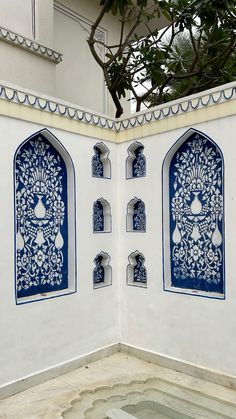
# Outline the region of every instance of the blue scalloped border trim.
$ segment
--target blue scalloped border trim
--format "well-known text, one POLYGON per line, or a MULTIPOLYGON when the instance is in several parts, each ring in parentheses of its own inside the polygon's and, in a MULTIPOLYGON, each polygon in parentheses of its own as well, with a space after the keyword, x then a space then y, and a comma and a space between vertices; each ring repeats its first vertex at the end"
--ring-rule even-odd
POLYGON ((0 85, 0 99, 7 100, 37 109, 49 112, 95 126, 97 126, 118 132, 127 129, 157 121, 167 117, 174 116, 198 109, 203 108, 236 98, 236 82, 232 87, 232 82, 230 86, 225 85, 225 89, 221 89, 207 93, 195 98, 183 98, 182 102, 175 103, 175 102, 169 105, 155 108, 150 111, 124 119, 116 120, 105 116, 97 115, 91 112, 83 110, 39 96, 21 91, 9 86, 0 85))
POLYGON ((28 50, 33 53, 41 56, 45 58, 53 61, 56 63, 61 63, 63 54, 60 53, 50 48, 35 41, 18 34, 7 29, 2 27, 0 27, 0 40, 7 42, 24 49, 28 50))

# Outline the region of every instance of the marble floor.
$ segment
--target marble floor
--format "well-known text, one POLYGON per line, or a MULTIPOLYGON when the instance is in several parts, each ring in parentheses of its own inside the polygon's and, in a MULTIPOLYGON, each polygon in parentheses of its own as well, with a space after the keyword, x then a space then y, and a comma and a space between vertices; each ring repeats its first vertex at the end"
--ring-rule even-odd
MULTIPOLYGON (((63 412, 70 410, 72 400, 79 400, 81 392, 101 391, 101 387, 106 386, 111 387, 115 385, 125 383, 129 384, 135 380, 146 380, 154 377, 186 390, 192 390, 197 394, 203 394, 209 397, 213 404, 225 403, 228 410, 236 408, 236 391, 181 373, 139 359, 133 356, 122 353, 117 353, 98 361, 94 362, 83 367, 34 387, 25 391, 0 401, 0 418, 15 419, 52 419, 65 417, 63 412)), ((236 417, 225 413, 221 418, 236 418, 236 417)), ((79 414, 77 419, 83 419, 79 414)))

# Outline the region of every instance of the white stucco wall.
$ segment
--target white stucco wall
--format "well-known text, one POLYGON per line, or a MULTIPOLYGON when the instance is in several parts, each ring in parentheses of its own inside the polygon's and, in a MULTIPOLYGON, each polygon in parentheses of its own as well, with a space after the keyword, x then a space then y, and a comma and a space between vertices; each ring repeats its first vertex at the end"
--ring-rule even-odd
POLYGON ((0 79, 23 87, 37 90, 52 95, 56 95, 56 64, 46 52, 42 54, 38 53, 41 44, 44 52, 47 47, 53 49, 54 40, 53 37, 54 33, 53 26, 53 0, 46 0, 42 1, 38 0, 33 1, 29 0, 13 0, 15 1, 0 0, 0 8, 1 12, 0 21, 0 28, 1 32, 0 39, 0 50, 1 58, 0 79), (6 35, 9 29, 10 34, 6 35))
MULTIPOLYGON (((91 25, 98 15, 100 10, 99 1, 87 1, 63 0, 58 2, 51 0, 34 0, 15 0, 11 2, 4 0, 0 0, 1 15, 0 20, 0 32, 2 27, 4 36, 0 33, 0 48, 1 58, 0 79, 23 87, 31 89, 75 103, 98 112, 114 115, 115 108, 106 88, 102 71, 91 55, 87 42, 91 25), (40 48, 37 43, 43 46, 43 51, 47 48, 63 54, 61 63, 51 59, 51 52, 34 55, 40 48), (19 33, 19 42, 13 41, 19 33), (6 36, 6 30, 10 30, 11 34, 6 36), (29 45, 33 40, 35 47, 29 45), (22 48, 22 40, 26 42, 22 48)), ((115 44, 119 38, 120 24, 110 13, 105 16, 100 29, 101 41, 115 44)), ((124 112, 130 114, 130 102, 124 101, 124 112)), ((99 47, 99 54, 104 60, 104 47, 99 47)))
POLYGON ((15 1, 0 0, 0 8, 1 12, 0 21, 0 26, 17 32, 28 37, 32 37, 33 33, 32 32, 32 4, 31 0, 13 0, 15 1))
MULTIPOLYGON (((2 240, 0 259, 0 337, 0 386, 20 379, 115 343, 120 342, 232 375, 236 375, 235 355, 236 351, 236 282, 234 278, 236 238, 235 216, 236 210, 236 162, 234 140, 236 129, 235 102, 229 103, 227 117, 218 114, 217 105, 212 106, 204 119, 201 108, 192 118, 193 123, 189 125, 188 114, 179 113, 171 126, 167 116, 149 124, 134 124, 134 128, 130 128, 119 133, 70 118, 57 115, 39 105, 19 105, 20 99, 6 99, 1 90, 0 111, 1 142, 0 147, 0 190, 1 198, 0 236, 2 240), (71 295, 16 306, 14 286, 14 201, 13 160, 16 149, 25 139, 42 128, 48 128, 61 142, 71 156, 75 167, 76 189, 76 220, 77 270, 78 292, 71 295), (201 131, 214 140, 223 152, 225 167, 225 270, 226 300, 219 300, 167 292, 163 291, 162 250, 162 185, 161 170, 164 157, 176 140, 191 127, 201 131), (137 139, 145 146, 144 152, 147 163, 147 174, 145 178, 125 180, 125 167, 128 146, 137 139), (138 249, 146 258, 147 278, 147 289, 126 285, 126 270, 129 255, 138 249), (93 155, 93 146, 102 140, 110 150, 109 156, 112 166, 112 179, 96 179, 91 176, 91 159, 93 155), (126 219, 127 203, 135 197, 142 199, 146 206, 147 233, 126 232, 126 219), (103 250, 111 256, 112 286, 93 290, 92 274, 94 267, 93 258, 103 250), (110 203, 112 216, 112 233, 93 234, 92 211, 94 201, 102 197, 110 203)), ((114 114, 114 108, 106 92, 102 75, 90 54, 86 41, 88 26, 96 17, 99 9, 99 1, 60 0, 65 12, 53 8, 53 0, 35 0, 35 40, 64 53, 63 62, 57 65, 51 60, 0 39, 1 62, 0 79, 34 90, 56 96, 102 113, 114 114)), ((28 0, 14 0, 14 7, 7 0, 0 0, 0 25, 31 39, 34 35, 32 23, 32 3, 28 0)), ((115 42, 119 27, 110 14, 104 18, 103 34, 111 43, 115 42)), ((130 112, 128 103, 124 112, 130 112)))
POLYGON ((127 156, 127 149, 131 142, 120 144, 120 165, 122 169, 120 195, 121 217, 123 221, 121 237, 122 245, 120 254, 122 294, 121 302, 122 332, 122 342, 171 357, 187 361, 204 367, 222 371, 229 374, 236 374, 235 354, 236 348, 236 328, 234 319, 236 314, 236 298, 235 265, 236 231, 234 220, 236 209, 236 181, 234 143, 234 133, 236 129, 236 117, 229 117, 203 123, 196 123, 192 127, 203 132, 215 141, 222 151, 225 163, 225 223, 226 299, 222 301, 209 298, 172 293, 163 291, 162 236, 162 180, 161 173, 163 161, 167 152, 179 137, 183 135, 190 126, 142 138, 135 138, 145 146, 144 152, 147 160, 147 177, 138 179, 125 180, 125 160, 127 156), (147 233, 125 233, 125 227, 126 207, 128 202, 136 196, 145 202, 147 221, 147 233), (138 249, 146 258, 145 264, 148 276, 146 289, 132 286, 126 286, 126 266, 128 262, 127 255, 138 249))
POLYGON ((1 12, 0 21, 0 26, 10 30, 28 38, 34 39, 41 43, 44 43, 48 46, 53 47, 53 0, 16 0, 12 1, 4 0, 0 0, 0 8, 1 12))
MULTIPOLYGON (((87 41, 89 34, 91 23, 88 19, 84 19, 72 11, 69 15, 65 12, 69 9, 62 8, 54 9, 55 35, 55 44, 57 49, 63 52, 63 61, 56 67, 56 88, 57 96, 69 101, 76 103, 81 103, 82 106, 93 109, 100 112, 107 113, 107 93, 105 87, 103 75, 101 70, 91 55, 87 41)), ((105 38, 108 34, 104 29, 101 33, 105 38)), ((103 48, 100 52, 103 57, 103 48)))
MULTIPOLYGON (((106 88, 102 71, 90 52, 87 40, 89 36, 91 24, 95 21, 99 14, 101 8, 97 0, 87 1, 83 0, 79 2, 75 0, 62 0, 59 2, 55 2, 54 11, 54 44, 55 48, 63 53, 63 60, 56 68, 56 96, 93 110, 97 112, 106 113, 112 116, 115 114, 115 108, 106 88)), ((117 45, 120 35, 120 22, 110 13, 105 15, 102 21, 102 25, 99 29, 102 42, 112 45, 117 45)), ((123 99, 124 112, 130 115, 130 103, 123 99)), ((101 45, 98 50, 99 56, 104 60, 104 49, 101 45)))
POLYGON ((0 327, 1 341, 0 360, 1 364, 0 386, 53 367, 110 345, 120 342, 152 352, 232 375, 236 375, 235 357, 236 343, 235 317, 236 313, 236 283, 234 279, 235 242, 236 182, 234 143, 234 134, 236 127, 235 104, 236 90, 233 84, 217 89, 155 109, 142 124, 143 114, 115 126, 118 131, 111 128, 114 121, 94 116, 93 123, 89 112, 81 111, 76 114, 72 107, 66 108, 65 104, 56 105, 44 98, 36 100, 33 92, 18 93, 9 87, 0 90, 0 124, 2 140, 0 146, 0 188, 1 198, 0 236, 2 240, 0 263, 0 327), (78 292, 71 295, 19 305, 15 304, 14 283, 14 202, 13 161, 16 148, 27 138, 42 128, 47 128, 64 146, 72 158, 75 168, 76 192, 76 230, 77 246, 78 292), (163 290, 162 253, 162 163, 171 146, 191 127, 209 136, 219 147, 223 153, 225 165, 225 231, 226 299, 222 300, 167 292, 163 290), (147 177, 127 180, 125 168, 128 147, 135 139, 144 144, 147 168, 147 177), (91 159, 94 153, 93 146, 102 140, 109 148, 112 171, 112 179, 96 179, 91 176, 91 159), (147 288, 126 285, 126 270, 129 255, 137 250, 146 257, 147 288), (147 233, 126 232, 126 218, 127 204, 135 197, 142 199, 146 206, 147 233), (94 267, 93 258, 103 250, 111 256, 112 286, 93 290, 92 274, 94 267), (110 203, 112 216, 112 233, 93 234, 92 217, 93 202, 101 197, 110 203), (182 108, 177 112, 177 105, 181 101, 182 108))
POLYGON ((35 39, 39 42, 48 46, 49 47, 54 48, 54 31, 53 8, 53 0, 35 0, 35 11, 34 9, 35 16, 35 39))
POLYGON ((48 94, 55 95, 55 64, 47 60, 29 52, 4 42, 0 42, 0 53, 2 57, 2 64, 0 68, 0 76, 1 80, 9 81, 14 84, 19 85, 25 88, 37 89, 48 94))
POLYGON ((93 153, 93 147, 97 140, 93 138, 84 137, 55 129, 50 130, 66 148, 72 159, 75 167, 76 183, 76 226, 77 248, 77 269, 78 293, 70 295, 16 306, 14 291, 14 208, 13 175, 13 160, 16 149, 25 139, 43 127, 39 125, 8 118, 0 117, 1 136, 0 171, 0 189, 2 198, 0 224, 0 232, 2 239, 2 246, 0 262, 1 279, 0 284, 1 301, 0 306, 0 329, 1 341, 0 360, 1 364, 0 385, 40 371, 106 346, 118 341, 119 335, 117 311, 118 299, 118 287, 116 245, 117 226, 115 221, 117 217, 116 196, 114 185, 117 181, 116 164, 117 156, 115 144, 107 143, 110 153, 113 180, 91 178, 91 160, 93 153), (92 221, 92 206, 94 201, 102 196, 111 204, 113 220, 113 233, 94 235, 92 221), (112 277, 112 286, 94 290, 93 285, 92 274, 94 267, 93 259, 102 250, 111 255, 112 277))

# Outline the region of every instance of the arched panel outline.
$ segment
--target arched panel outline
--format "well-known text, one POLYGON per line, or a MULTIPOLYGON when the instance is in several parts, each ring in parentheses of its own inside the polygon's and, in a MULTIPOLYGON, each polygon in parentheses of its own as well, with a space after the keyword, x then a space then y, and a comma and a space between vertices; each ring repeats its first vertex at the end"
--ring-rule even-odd
POLYGON ((93 288, 95 289, 104 287, 112 285, 112 269, 110 265, 110 262, 111 258, 107 252, 101 251, 102 252, 98 253, 94 259, 94 263, 96 267, 97 260, 100 256, 101 260, 101 263, 100 263, 104 271, 104 281, 97 283, 94 282, 94 269, 93 272, 93 288))
POLYGON ((145 266, 144 267, 145 259, 145 258, 143 254, 137 250, 133 252, 128 256, 128 258, 129 264, 127 265, 126 272, 126 281, 127 285, 144 288, 147 288, 147 270, 145 266), (135 267, 137 264, 137 257, 139 257, 140 258, 142 263, 141 264, 144 269, 145 269, 145 273, 146 281, 135 281, 135 276, 134 271, 135 267))
POLYGON ((208 298, 225 299, 225 248, 224 244, 225 240, 224 214, 221 222, 222 226, 222 237, 221 242, 222 246, 222 292, 218 292, 187 288, 179 288, 172 285, 171 270, 171 250, 170 211, 170 186, 169 173, 172 160, 182 145, 195 134, 212 144, 217 151, 221 159, 222 179, 222 194, 223 200, 222 204, 224 213, 224 160, 223 155, 218 145, 209 137, 204 133, 193 128, 190 128, 176 141, 165 156, 162 167, 162 232, 163 254, 163 287, 165 291, 167 291, 204 297, 208 298))
POLYGON ((145 205, 143 201, 139 198, 136 197, 129 201, 129 202, 127 205, 126 224, 126 230, 127 232, 144 233, 146 232, 146 220, 145 205), (142 220, 140 228, 135 228, 134 225, 134 221, 133 216, 134 218, 135 205, 139 202, 143 204, 143 208, 144 210, 142 216, 143 214, 143 220, 142 220))
POLYGON ((110 205, 108 201, 101 197, 102 198, 97 199, 93 204, 93 233, 97 234, 106 233, 111 233, 112 229, 112 222, 111 209, 110 205), (103 209, 103 230, 99 230, 99 228, 96 228, 95 223, 96 223, 95 216, 95 206, 98 202, 102 205, 103 209))
POLYGON ((103 179, 111 179, 111 163, 109 157, 110 151, 108 147, 102 142, 99 142, 95 144, 93 148, 95 153, 93 157, 92 158, 91 171, 92 169, 92 177, 103 179), (99 175, 94 173, 96 172, 96 167, 94 167, 96 161, 96 157, 97 151, 99 154, 99 161, 101 162, 103 173, 103 175, 99 175))
POLYGON ((135 179, 143 177, 147 176, 146 175, 146 158, 142 153, 142 162, 144 163, 144 167, 142 169, 142 174, 141 174, 137 176, 133 176, 133 163, 136 157, 136 151, 139 150, 144 150, 144 146, 141 142, 137 141, 135 141, 127 148, 128 156, 126 159, 126 179, 135 179))
POLYGON ((75 189, 75 171, 73 162, 68 152, 62 144, 48 129, 45 128, 34 133, 22 142, 15 151, 14 160, 13 180, 14 182, 14 247, 15 269, 15 294, 16 304, 22 304, 54 298, 74 293, 77 291, 77 281, 76 258, 76 218, 75 216, 76 212, 75 189), (68 247, 67 251, 68 255, 68 283, 67 287, 60 290, 53 290, 49 292, 36 294, 25 297, 17 297, 17 261, 16 257, 17 253, 17 244, 16 240, 17 234, 16 203, 16 193, 17 189, 16 180, 16 160, 22 148, 29 142, 34 139, 40 137, 49 142, 62 158, 66 168, 67 180, 67 223, 68 247))

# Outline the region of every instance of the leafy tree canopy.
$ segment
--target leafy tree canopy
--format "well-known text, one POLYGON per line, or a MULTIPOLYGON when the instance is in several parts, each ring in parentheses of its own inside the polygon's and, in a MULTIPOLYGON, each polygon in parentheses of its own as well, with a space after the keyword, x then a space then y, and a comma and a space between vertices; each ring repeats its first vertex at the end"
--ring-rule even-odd
POLYGON ((106 84, 116 107, 116 117, 120 117, 123 112, 121 97, 127 97, 130 92, 136 104, 136 111, 140 111, 142 103, 148 107, 160 104, 170 100, 201 91, 236 79, 236 0, 101 0, 100 4, 101 8, 99 15, 92 26, 88 42, 91 52, 103 71, 106 84), (120 26, 119 39, 115 45, 110 45, 100 41, 96 37, 96 31, 107 12, 117 16, 120 26), (103 61, 97 51, 96 45, 101 43, 105 50, 105 58, 103 61), (158 22, 160 17, 165 18, 167 26, 158 30, 158 22), (146 28, 147 35, 143 37, 138 36, 138 29, 141 25, 146 28))

